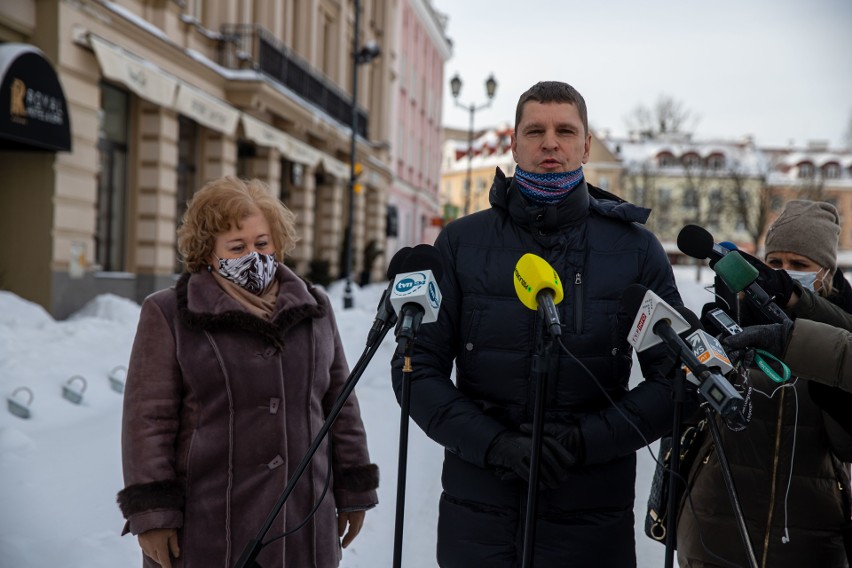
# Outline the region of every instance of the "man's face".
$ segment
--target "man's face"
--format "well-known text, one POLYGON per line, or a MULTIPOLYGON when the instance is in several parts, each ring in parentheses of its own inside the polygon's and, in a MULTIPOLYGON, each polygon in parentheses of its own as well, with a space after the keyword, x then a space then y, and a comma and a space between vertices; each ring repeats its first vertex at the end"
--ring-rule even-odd
POLYGON ((568 103, 529 101, 524 105, 521 118, 512 137, 512 150, 514 158, 520 168, 528 172, 537 173, 548 173, 574 171, 588 161, 590 148, 591 135, 585 133, 582 121, 575 105, 568 103))

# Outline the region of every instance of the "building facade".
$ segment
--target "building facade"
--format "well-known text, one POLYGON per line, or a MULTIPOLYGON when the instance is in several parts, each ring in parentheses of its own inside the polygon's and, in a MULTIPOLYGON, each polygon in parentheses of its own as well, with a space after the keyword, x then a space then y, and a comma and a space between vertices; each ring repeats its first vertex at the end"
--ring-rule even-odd
POLYGON ((388 218, 388 249, 393 251, 406 246, 434 242, 440 227, 440 198, 442 93, 444 82, 444 64, 451 55, 451 44, 445 33, 446 17, 435 11, 429 0, 400 0, 397 16, 394 65, 393 110, 395 129, 391 153, 393 176, 389 199, 388 218))
MULTIPOLYGON (((0 109, 15 125, 0 122, 0 168, 8 182, 0 194, 0 229, 6 241, 22 244, 0 249, 0 287, 43 306, 57 318, 65 317, 97 294, 112 293, 139 301, 152 292, 172 284, 181 267, 175 251, 175 232, 188 200, 205 182, 228 174, 262 179, 296 215, 300 240, 288 263, 313 279, 337 278, 343 269, 348 206, 353 112, 357 120, 355 160, 364 167, 359 181, 363 191, 353 192, 353 272, 362 271, 363 252, 371 240, 384 242, 388 195, 393 175, 390 157, 393 129, 390 108, 391 62, 386 56, 358 66, 353 59, 354 2, 339 0, 270 0, 257 2, 184 0, 21 0, 0 4, 0 101, 13 99, 0 109), (25 84, 36 79, 16 75, 23 57, 35 53, 53 71, 61 88, 61 98, 25 84), (36 130, 60 116, 71 134, 67 147, 51 149, 18 134, 16 128, 36 130), (352 72, 359 72, 358 107, 352 109, 352 72)), ((394 36, 396 2, 362 0, 360 40, 387 46, 394 36)), ((372 269, 380 276, 385 261, 380 257, 372 269)))

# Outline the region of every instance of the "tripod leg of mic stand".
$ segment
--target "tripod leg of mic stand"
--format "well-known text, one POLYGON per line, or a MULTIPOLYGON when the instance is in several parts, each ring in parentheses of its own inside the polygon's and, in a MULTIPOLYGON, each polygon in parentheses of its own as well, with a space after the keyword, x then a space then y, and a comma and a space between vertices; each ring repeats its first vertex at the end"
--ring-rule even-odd
POLYGON ((411 369, 410 357, 406 355, 403 370, 401 399, 400 432, 399 442, 397 488, 393 558, 393 568, 401 568, 401 563, 404 521, 405 496, 407 469, 407 459, 410 401, 410 389, 411 369))
POLYGON ((720 463, 720 468, 734 513, 736 524, 744 545, 750 568, 758 568, 758 564, 745 522, 744 517, 728 462, 722 444, 721 437, 718 426, 712 414, 712 410, 709 406, 705 406, 705 411, 707 414, 708 422, 720 463))
POLYGON ((686 400, 686 383, 685 374, 678 368, 673 379, 674 383, 674 413, 672 433, 672 444, 670 452, 668 483, 668 499, 667 508, 665 568, 673 568, 676 545, 677 508, 678 504, 676 498, 675 484, 680 482, 678 476, 680 469, 680 457, 681 425, 683 410, 683 405, 686 400))
POLYGON ((536 379, 534 408, 533 415, 533 431, 530 461, 530 476, 529 480, 523 545, 522 568, 528 568, 533 566, 533 555, 535 547, 535 541, 539 471, 544 418, 544 405, 546 389, 546 383, 550 362, 550 357, 552 342, 548 340, 544 342, 542 353, 533 357, 533 375, 536 379))

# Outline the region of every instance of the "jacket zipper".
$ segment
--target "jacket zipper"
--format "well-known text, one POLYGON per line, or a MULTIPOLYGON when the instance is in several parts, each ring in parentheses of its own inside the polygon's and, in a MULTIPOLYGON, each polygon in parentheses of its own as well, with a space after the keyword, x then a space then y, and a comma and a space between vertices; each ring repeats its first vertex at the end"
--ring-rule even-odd
POLYGON ((583 321, 582 317, 583 313, 583 301, 582 278, 581 272, 577 271, 575 275, 574 288, 574 292, 575 296, 574 301, 574 328, 575 333, 581 333, 583 321))
POLYGON ((763 546, 763 552, 761 562, 762 567, 766 568, 770 536, 774 511, 775 497, 777 481, 777 473, 780 454, 780 448, 783 418, 784 412, 784 400, 787 389, 782 389, 779 401, 779 410, 776 428, 776 435, 774 456, 771 477, 769 506, 767 519, 767 523, 763 546))

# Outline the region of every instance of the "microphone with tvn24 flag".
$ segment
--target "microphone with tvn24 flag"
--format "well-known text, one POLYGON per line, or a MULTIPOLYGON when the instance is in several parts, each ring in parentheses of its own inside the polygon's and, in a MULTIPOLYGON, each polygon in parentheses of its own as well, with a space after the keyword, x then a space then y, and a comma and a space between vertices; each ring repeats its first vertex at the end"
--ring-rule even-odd
POLYGON ((405 495, 407 472, 407 458, 412 367, 411 356, 417 333, 422 323, 437 322, 442 298, 439 282, 443 272, 442 258, 436 248, 430 245, 420 244, 413 248, 405 260, 402 272, 396 275, 390 288, 389 301, 399 319, 396 328, 397 347, 396 354, 404 357, 403 371, 400 398, 400 424, 393 563, 394 568, 401 567, 404 519, 405 495))
POLYGON ((660 343, 665 343, 673 353, 679 357, 684 364, 698 380, 700 394, 721 416, 726 417, 742 410, 743 398, 728 380, 699 360, 692 348, 678 335, 690 329, 690 324, 682 315, 653 292, 640 284, 633 284, 624 291, 621 301, 627 313, 636 313, 628 341, 638 351, 642 351, 660 343))
POLYGON ((437 320, 442 297, 438 283, 443 273, 442 259, 436 248, 430 245, 422 244, 414 247, 404 264, 405 272, 396 275, 389 297, 391 305, 399 318, 395 334, 399 345, 397 353, 404 353, 415 337, 421 323, 430 323, 437 320))
POLYGON ((703 228, 696 225, 688 225, 681 230, 678 236, 677 243, 679 249, 690 257, 701 259, 710 259, 710 266, 733 293, 744 292, 747 300, 769 321, 775 323, 784 323, 791 320, 756 281, 760 273, 735 250, 730 250, 718 244, 714 243, 712 235, 703 228))

